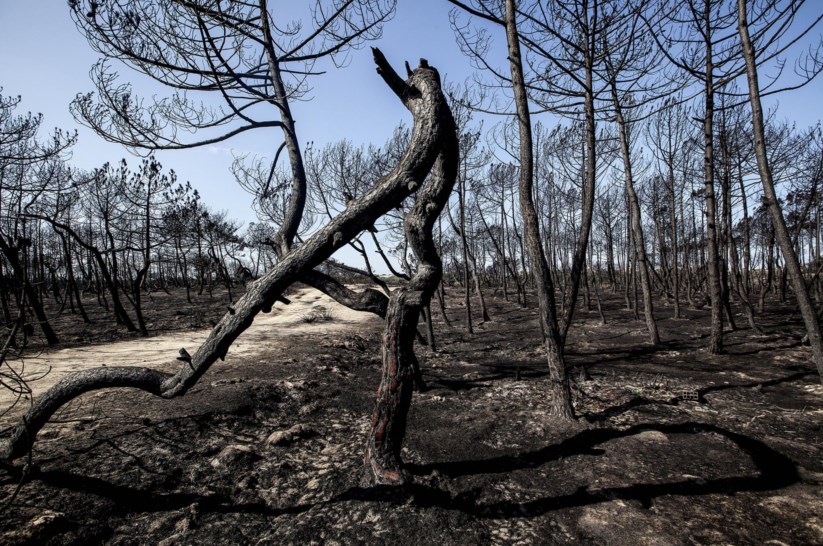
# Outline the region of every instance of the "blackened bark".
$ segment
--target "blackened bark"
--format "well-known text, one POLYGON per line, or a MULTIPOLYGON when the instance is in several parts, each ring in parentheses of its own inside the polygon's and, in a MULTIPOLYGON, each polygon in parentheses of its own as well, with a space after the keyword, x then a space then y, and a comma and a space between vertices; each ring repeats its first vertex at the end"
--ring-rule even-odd
MULTIPOLYGON (((396 289, 390 299, 383 337, 382 374, 365 453, 365 462, 377 483, 398 483, 404 481, 400 455, 414 383, 415 368, 417 361, 412 348, 421 311, 427 307, 442 278, 442 265, 432 234, 433 226, 446 203, 456 181, 459 149, 454 119, 440 90, 439 74, 421 59, 421 65, 405 83, 397 75, 385 67, 383 75, 401 98, 408 95, 410 89, 425 87, 430 92, 404 101, 411 110, 422 107, 437 113, 431 136, 437 139, 432 143, 438 150, 437 162, 429 182, 420 192, 415 203, 405 218, 404 225, 407 240, 418 261, 417 270, 407 286, 396 289)), ((422 184, 427 173, 419 173, 411 184, 422 184)))
MULTIPOLYGON (((137 330, 125 309, 119 296, 119 289, 112 273, 106 263, 105 255, 96 247, 84 241, 82 237, 68 225, 58 222, 52 218, 39 215, 29 214, 30 217, 39 219, 50 223, 53 227, 66 233, 82 247, 88 251, 97 265, 98 274, 103 277, 103 281, 110 295, 116 320, 120 323, 126 326, 127 330, 131 332, 136 332, 137 330)), ((113 255, 116 254, 112 249, 113 255)))
MULTIPOLYGON (((184 395, 218 359, 224 359, 234 340, 249 327, 259 312, 270 308, 288 287, 325 260, 360 233, 374 224, 377 219, 394 208, 422 184, 449 142, 456 142, 454 124, 442 93, 438 73, 426 65, 422 66, 405 82, 393 71, 380 51, 373 49, 379 74, 401 98, 413 115, 414 125, 408 148, 392 171, 377 181, 373 188, 301 245, 284 256, 275 267, 253 284, 243 297, 231 307, 190 360, 184 361, 178 372, 170 375, 143 368, 129 368, 129 372, 115 373, 105 366, 70 376, 50 389, 23 418, 10 439, 0 446, 0 454, 9 460, 27 451, 40 428, 59 407, 75 397, 92 390, 114 386, 125 386, 141 389, 164 398, 184 395)), ((406 291, 412 300, 426 302, 436 288, 439 277, 439 268, 421 266, 417 275, 421 280, 410 284, 406 291), (433 286, 429 287, 429 277, 436 277, 433 286)), ((436 218, 440 210, 435 202, 422 201, 422 196, 431 194, 424 190, 417 202, 436 218)), ((423 254, 420 264, 439 263, 439 259, 430 257, 430 248, 423 254)), ((441 172, 454 172, 454 166, 441 157, 441 172)), ((433 221, 423 223, 430 232, 433 221)))
MULTIPOLYGON (((724 123, 721 135, 723 171, 723 219, 726 245, 727 249, 727 266, 724 270, 725 290, 734 292, 743 308, 750 326, 757 334, 764 334, 763 330, 756 324, 753 309, 750 303, 749 297, 742 282, 739 267, 739 256, 733 230, 731 194, 731 153, 724 123), (730 268, 731 279, 728 278, 730 268)), ((731 329, 735 330, 736 328, 731 311, 729 294, 726 294, 724 303, 726 307, 731 329)))
MULTIPOLYGON (((585 78, 584 95, 585 143, 586 168, 581 195, 581 214, 579 232, 568 283, 565 293, 566 305, 561 334, 561 342, 564 346, 570 328, 573 321, 582 272, 585 264, 588 245, 592 225, 596 178, 596 128, 594 82, 595 31, 591 31, 590 35, 583 37, 585 78)), ((589 12, 586 8, 581 14, 585 19, 584 28, 592 29, 597 23, 597 19, 589 20, 589 12)))
POLYGON ((723 198, 722 203, 721 220, 722 224, 721 228, 723 245, 723 252, 720 256, 721 278, 721 291, 723 298, 723 303, 731 332, 738 329, 736 324, 731 306, 731 282, 729 278, 729 269, 735 266, 731 263, 733 255, 731 189, 730 154, 725 124, 723 122, 719 140, 721 155, 721 190, 723 198))
MULTIPOLYGON (((540 239, 538 219, 533 201, 533 169, 532 132, 528 103, 523 74, 514 0, 506 0, 506 30, 511 74, 519 127, 520 148, 519 196, 528 253, 536 290, 549 370, 549 389, 551 397, 550 413, 558 418, 575 419, 569 383, 563 351, 563 340, 557 320, 554 288, 548 265, 540 239)), ((588 245, 586 236, 583 245, 583 258, 588 245)))
POLYGON ((382 318, 386 317, 389 300, 386 295, 372 288, 367 288, 361 292, 356 292, 348 288, 334 278, 321 272, 315 270, 304 273, 300 280, 304 283, 323 292, 342 305, 354 310, 373 313, 382 318))
POLYGON ((451 321, 448 317, 445 305, 445 290, 442 281, 441 282, 438 289, 436 292, 440 311, 443 318, 445 324, 450 328, 452 327, 451 321))
POLYGON ((285 213, 284 220, 277 234, 278 252, 280 258, 290 250, 294 238, 297 234, 302 220, 305 206, 307 190, 307 180, 303 158, 297 137, 294 119, 291 112, 287 92, 283 82, 279 61, 270 29, 269 12, 267 5, 267 0, 259 0, 260 19, 265 41, 265 49, 267 61, 271 76, 271 83, 275 93, 275 100, 281 115, 282 129, 293 178, 289 203, 285 213))
POLYGON ((465 210, 465 171, 458 182, 459 214, 459 218, 460 226, 459 233, 461 240, 461 246, 463 263, 464 293, 464 299, 466 323, 466 332, 473 335, 472 313, 471 304, 471 282, 470 277, 468 244, 466 231, 465 210))
POLYGON ((635 243, 635 254, 639 269, 644 305, 644 314, 651 345, 656 345, 660 343, 660 338, 654 314, 654 308, 652 290, 641 217, 641 211, 637 194, 635 190, 631 158, 631 147, 629 141, 628 131, 617 91, 616 83, 613 78, 610 84, 612 101, 619 132, 619 138, 624 170, 624 176, 631 214, 631 228, 635 243))
POLYGON ((61 380, 40 397, 31 409, 13 430, 11 436, 3 446, 2 457, 9 460, 20 457, 28 453, 38 432, 48 421, 53 414, 65 404, 84 393, 99 389, 125 387, 139 389, 162 397, 162 385, 171 375, 145 368, 133 367, 103 367, 72 374, 61 380))
POLYGON ((36 291, 29 281, 19 258, 19 249, 6 241, 4 237, 0 234, 0 250, 6 258, 16 278, 23 288, 25 294, 26 300, 33 311, 48 345, 54 345, 58 343, 58 337, 49 323, 40 299, 36 291))
POLYGON ((706 7, 704 15, 704 37, 706 41, 705 94, 705 111, 703 123, 704 139, 704 181, 706 208, 706 217, 708 258, 707 267, 709 296, 711 300, 711 317, 710 336, 708 350, 709 354, 719 354, 723 349, 723 306, 717 241, 716 218, 716 203, 714 189, 714 158, 713 135, 714 99, 714 81, 713 46, 711 38, 711 16, 710 3, 706 1, 706 7))
POLYGON ((67 298, 73 294, 77 304, 78 310, 84 322, 88 324, 91 322, 85 310, 74 274, 73 258, 70 246, 66 237, 63 233, 57 232, 61 240, 66 262, 67 280, 67 298))
POLYGON ((672 285, 673 307, 673 319, 681 319, 680 302, 680 280, 679 247, 676 209, 676 194, 675 181, 673 160, 670 154, 667 161, 668 171, 668 190, 670 214, 670 233, 672 249, 672 285))
POLYGON ((817 314, 810 297, 794 247, 777 198, 766 148, 764 124, 754 47, 750 38, 748 27, 746 0, 738 0, 738 27, 746 67, 749 95, 752 111, 752 125, 755 139, 755 150, 760 177, 774 228, 775 236, 783 254, 786 267, 789 271, 800 310, 805 323, 816 366, 822 382, 823 380, 823 347, 817 314))

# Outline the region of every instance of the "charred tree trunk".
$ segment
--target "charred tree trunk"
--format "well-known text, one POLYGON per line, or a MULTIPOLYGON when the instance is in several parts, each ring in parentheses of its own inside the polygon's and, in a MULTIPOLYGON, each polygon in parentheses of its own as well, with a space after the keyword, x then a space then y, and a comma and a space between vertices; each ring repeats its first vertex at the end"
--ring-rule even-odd
POLYGON ((676 186, 673 162, 671 159, 668 163, 668 190, 670 214, 670 230, 672 262, 672 286, 673 308, 673 319, 681 319, 680 300, 680 279, 679 246, 676 207, 676 186))
POLYGON ((722 174, 721 178, 722 206, 721 216, 722 225, 721 229, 723 245, 723 251, 721 259, 721 289, 723 296, 723 303, 731 332, 737 330, 736 324, 731 306, 731 291, 733 280, 729 279, 730 270, 736 266, 733 262, 732 256, 736 256, 736 251, 733 247, 732 226, 731 181, 730 153, 726 131, 725 122, 723 122, 720 136, 721 162, 722 174))
POLYGON ((286 148, 293 177, 290 197, 283 222, 276 236, 276 241, 280 257, 290 250, 294 238, 297 234, 303 217, 307 191, 307 181, 303 159, 295 127, 295 121, 291 112, 288 98, 289 94, 284 84, 279 60, 274 47, 275 42, 271 34, 267 0, 259 0, 260 16, 261 27, 264 35, 266 60, 270 73, 271 84, 275 94, 275 101, 280 112, 284 142, 286 148))
MULTIPOLYGON (((564 313, 561 334, 561 342, 564 346, 570 328, 573 321, 582 272, 585 263, 593 216, 596 178, 596 127, 594 85, 594 53, 595 49, 590 41, 595 39, 594 35, 585 38, 584 45, 585 88, 584 95, 585 129, 585 177, 583 181, 581 196, 581 214, 579 232, 569 275, 569 282, 565 291, 566 306, 564 313)), ((588 10, 584 10, 583 17, 587 19, 584 24, 588 28, 592 22, 588 20, 589 16, 588 10)))
POLYGON ((73 294, 77 304, 78 310, 84 322, 88 324, 91 322, 85 310, 74 274, 73 259, 71 249, 67 238, 63 233, 57 232, 62 244, 66 262, 67 282, 67 298, 73 294))
POLYGON ((755 140, 755 151, 760 176, 775 232, 775 236, 783 254, 786 268, 790 272, 794 290, 805 324, 814 359, 821 381, 823 381, 823 346, 818 318, 800 267, 776 194, 767 152, 763 117, 754 47, 749 35, 747 16, 747 0, 738 0, 738 26, 746 67, 749 95, 752 111, 752 124, 755 140))
POLYGON ((711 317, 710 336, 708 350, 710 354, 719 354, 723 349, 723 303, 720 274, 716 224, 716 205, 714 187, 714 157, 713 130, 714 108, 714 70, 711 34, 711 12, 707 1, 704 16, 706 48, 705 87, 705 110, 703 122, 704 144, 704 181, 706 208, 706 234, 708 253, 707 265, 708 289, 711 302, 711 317))
MULTIPOLYGON (((448 159, 448 151, 457 149, 454 123, 442 92, 437 72, 422 62, 406 83, 396 74, 380 51, 375 49, 375 61, 381 76, 414 115, 414 126, 408 148, 392 171, 377 181, 372 189, 309 238, 299 247, 287 253, 270 272, 251 284, 245 295, 227 312, 193 356, 184 359, 178 372, 172 375, 138 367, 126 370, 104 367, 71 375, 51 388, 22 419, 2 446, 2 456, 7 459, 16 458, 28 452, 40 428, 59 407, 85 392, 102 388, 126 386, 141 389, 164 398, 184 395, 218 359, 224 359, 234 340, 249 327, 258 313, 270 311, 274 303, 289 286, 322 262, 410 195, 423 183, 440 155, 444 173, 454 172, 453 162, 448 159)), ((418 271, 420 289, 404 291, 415 306, 425 303, 427 293, 429 298, 438 284, 439 268, 421 267, 418 271), (435 280, 430 289, 428 280, 433 276, 435 280)), ((434 202, 428 201, 420 206, 436 219, 439 210, 434 202)), ((420 257, 423 264, 434 263, 428 254, 420 257)), ((429 195, 432 191, 424 191, 419 199, 429 195)), ((404 347, 408 340, 397 339, 404 347)), ((424 227, 431 231, 431 223, 426 223, 424 227)), ((390 352, 391 347, 386 347, 383 354, 390 352)), ((433 179, 449 179, 441 176, 433 179)))
MULTIPOLYGON (((533 175, 532 130, 524 79, 516 20, 514 0, 505 0, 506 30, 511 74, 519 127, 520 147, 519 196, 527 249, 535 285, 549 368, 549 389, 551 397, 550 414, 563 419, 574 419, 570 387, 563 351, 564 336, 561 332, 557 321, 554 288, 539 233, 538 220, 533 201, 533 175)), ((587 237, 581 236, 583 257, 588 246, 587 237)), ((579 279, 579 263, 577 277, 579 279)), ((591 155, 589 161, 593 164, 591 155)))
POLYGON ((19 259, 19 248, 7 242, 4 236, 0 235, 0 250, 6 258, 15 276, 25 292, 25 297, 34 312, 36 318, 46 340, 49 345, 54 345, 58 343, 58 337, 49 323, 41 302, 36 290, 31 284, 27 278, 24 266, 19 259))
POLYGON ((465 207, 465 174, 464 172, 458 181, 459 215, 459 233, 461 241, 461 245, 463 265, 464 297, 466 328, 467 333, 473 334, 472 312, 471 305, 471 285, 468 244, 466 230, 465 207))
MULTIPOLYGON (((395 290, 390 298, 383 337, 383 354, 382 377, 378 392, 366 449, 365 460, 377 483, 397 483, 403 481, 400 456, 414 381, 414 371, 417 361, 413 350, 414 336, 421 311, 427 307, 440 282, 442 275, 442 263, 432 236, 432 229, 452 190, 456 181, 459 149, 454 121, 444 98, 439 91, 439 75, 421 61, 423 67, 419 69, 404 83, 395 74, 395 91, 413 111, 415 106, 411 100, 404 98, 423 79, 436 92, 422 99, 438 112, 436 120, 438 155, 433 174, 427 186, 422 190, 404 222, 406 238, 419 262, 417 270, 407 286, 395 290)), ((414 184, 422 184, 425 177, 424 172, 414 184)))
POLYGON ((618 127, 621 153, 623 162, 625 182, 629 203, 631 222, 631 228, 635 244, 635 254, 639 271, 644 304, 644 312, 650 343, 654 345, 660 344, 660 337, 654 315, 653 296, 642 225, 641 212, 638 198, 634 185, 628 132, 617 92, 616 84, 614 79, 611 83, 611 93, 613 106, 618 127))
MULTIPOLYGON (((125 309, 119 296, 119 290, 116 279, 113 275, 114 270, 110 270, 106 263, 105 255, 96 247, 85 242, 81 236, 69 226, 61 223, 51 218, 37 215, 28 215, 32 217, 49 222, 53 227, 66 233, 82 247, 90 253, 98 267, 97 272, 102 278, 111 298, 115 317, 118 322, 126 326, 127 330, 131 332, 136 332, 137 330, 125 309)), ((112 246, 111 254, 115 254, 114 247, 112 246)), ((102 289, 99 293, 102 297, 102 289)))

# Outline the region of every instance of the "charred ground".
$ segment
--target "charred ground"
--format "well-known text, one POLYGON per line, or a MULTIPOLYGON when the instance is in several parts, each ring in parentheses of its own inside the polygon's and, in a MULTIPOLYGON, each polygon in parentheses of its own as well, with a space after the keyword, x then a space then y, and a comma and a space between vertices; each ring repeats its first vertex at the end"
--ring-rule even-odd
MULTIPOLYGON (((13 504, 2 514, 2 542, 12 544, 364 543, 382 539, 396 544, 544 543, 549 544, 595 543, 658 544, 729 543, 811 544, 823 542, 823 388, 802 342, 802 322, 793 307, 775 305, 760 320, 765 336, 744 328, 727 335, 725 355, 707 355, 708 310, 688 310, 682 320, 672 320, 665 305, 657 311, 663 343, 657 348, 646 345, 644 325, 613 295, 604 300, 608 324, 602 325, 596 312, 581 311, 571 334, 568 361, 574 367, 577 425, 561 425, 549 418, 536 313, 495 297, 489 299, 492 318, 469 337, 459 327, 460 303, 449 298, 454 330, 435 320, 439 352, 418 349, 428 390, 414 396, 404 454, 411 480, 403 487, 371 486, 365 479, 362 454, 380 371, 380 321, 342 335, 302 333, 286 337, 267 354, 228 360, 214 367, 186 397, 159 402, 145 394, 119 390, 88 395, 67 406, 39 435, 28 476, 13 504)), ((206 312, 180 316, 180 294, 157 295, 157 329, 179 322, 195 326, 212 318, 206 312)), ((2 470, 2 494, 7 498, 19 484, 23 465, 2 470)), ((99 328, 74 337, 102 339, 99 328)), ((225 307, 217 297, 215 320, 225 307)))

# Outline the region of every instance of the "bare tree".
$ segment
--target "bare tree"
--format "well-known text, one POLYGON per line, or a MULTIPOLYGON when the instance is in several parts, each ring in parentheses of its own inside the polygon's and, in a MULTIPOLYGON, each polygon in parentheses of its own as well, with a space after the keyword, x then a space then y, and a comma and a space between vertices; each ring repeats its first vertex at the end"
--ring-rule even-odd
POLYGON ((549 390, 552 397, 551 404, 552 415, 566 419, 573 419, 574 415, 567 371, 563 351, 563 337, 557 321, 554 288, 540 237, 538 219, 533 200, 534 162, 533 157, 532 128, 524 79, 514 0, 506 0, 505 7, 506 32, 512 83, 518 120, 520 149, 520 166, 519 191, 521 212, 523 219, 527 246, 537 293, 541 324, 546 346, 549 371, 549 390))
MULTIPOLYGON (((763 111, 761 101, 758 67, 758 62, 762 57, 772 53, 771 47, 788 32, 797 10, 803 4, 803 0, 783 2, 776 0, 749 3, 745 0, 737 0, 737 13, 738 29, 746 71, 752 115, 752 120, 758 169, 775 234, 791 277, 793 286, 804 321, 819 375, 823 382, 823 343, 817 314, 812 301, 778 201, 766 146, 763 111), (750 9, 754 11, 753 19, 760 22, 760 26, 754 33, 750 32, 749 17, 750 9)), ((823 58, 812 57, 813 68, 807 75, 807 81, 823 70, 823 58)), ((821 20, 822 15, 815 20, 814 24, 821 20)), ((809 26, 800 33, 808 32, 809 26)))
MULTIPOLYGON (((678 206, 681 201, 683 182, 678 186, 678 175, 682 170, 683 150, 690 133, 689 120, 689 110, 675 99, 671 99, 651 117, 646 127, 646 138, 663 178, 668 198, 668 206, 670 210, 670 233, 672 264, 672 277, 673 318, 680 319, 680 263, 679 259, 680 249, 678 231, 678 206)), ((683 221, 682 214, 679 214, 681 223, 683 221)))
POLYGON ((733 30, 734 12, 729 10, 729 0, 686 0, 686 2, 666 4, 663 16, 652 23, 647 19, 651 34, 669 61, 702 86, 704 101, 702 118, 704 146, 704 185, 703 194, 705 201, 708 256, 707 263, 709 294, 711 301, 711 332, 708 349, 711 354, 717 354, 723 351, 723 296, 721 286, 720 257, 718 249, 717 216, 714 178, 715 154, 714 130, 715 98, 717 91, 726 85, 738 72, 733 30))
POLYGON ((427 306, 440 280, 442 268, 432 237, 432 229, 453 188, 456 178, 458 146, 454 122, 440 86, 439 74, 424 61, 405 81, 398 76, 378 50, 374 50, 378 72, 411 112, 414 118, 414 127, 408 148, 390 173, 378 180, 374 187, 300 245, 283 256, 275 267, 257 281, 220 321, 200 348, 190 358, 184 353, 182 366, 175 375, 139 367, 103 367, 74 374, 60 381, 40 398, 17 426, 3 446, 4 458, 13 459, 26 453, 43 425, 65 403, 89 391, 114 387, 132 387, 165 398, 180 396, 186 393, 218 359, 224 359, 232 343, 248 327, 259 312, 268 312, 287 287, 298 280, 418 189, 417 199, 405 221, 407 236, 419 261, 416 273, 408 285, 393 292, 387 315, 383 354, 383 379, 380 387, 367 449, 367 460, 378 481, 401 481, 400 452, 413 385, 414 335, 420 310, 427 306), (431 169, 435 172, 424 185, 431 169))
POLYGON ((608 83, 612 108, 617 126, 619 144, 622 158, 625 183, 630 210, 631 229, 643 294, 645 318, 651 345, 661 342, 654 314, 651 275, 650 266, 647 262, 646 247, 642 224, 641 211, 635 186, 632 152, 635 122, 646 103, 667 92, 666 86, 655 78, 662 56, 655 50, 651 38, 639 32, 642 11, 649 9, 648 2, 637 2, 629 16, 617 17, 603 24, 615 26, 609 36, 623 35, 624 39, 614 44, 607 42, 608 36, 603 37, 604 76, 608 83))
MULTIPOLYGON (((25 299, 20 301, 21 311, 30 306, 48 344, 52 345, 58 343, 58 337, 49 323, 40 297, 30 282, 27 270, 27 258, 32 241, 23 215, 31 209, 43 195, 51 191, 58 179, 66 174, 62 161, 63 154, 75 143, 76 135, 56 130, 53 135, 44 141, 38 140, 38 133, 43 120, 41 115, 15 115, 20 99, 0 96, 0 197, 0 251, 11 269, 15 279, 25 294, 25 299)), ((24 315, 24 332, 31 328, 24 315)))
POLYGON ((307 196, 305 167, 291 109, 291 101, 303 99, 309 91, 308 82, 318 73, 314 64, 324 59, 338 65, 345 63, 348 50, 380 35, 382 23, 393 14, 395 0, 318 0, 309 6, 311 25, 303 25, 301 20, 278 23, 266 0, 223 3, 206 0, 115 0, 107 2, 73 0, 69 3, 75 22, 90 44, 108 59, 116 59, 173 90, 169 97, 147 102, 133 96, 130 84, 118 84, 115 69, 104 59, 91 71, 99 95, 82 95, 72 104, 75 117, 109 140, 134 148, 159 149, 181 149, 217 143, 252 129, 279 128, 284 138, 274 154, 271 170, 275 169, 282 150, 287 151, 291 176, 290 198, 278 234, 278 251, 285 255, 299 230, 307 196), (191 96, 204 93, 216 96, 221 106, 202 105, 191 96), (184 140, 183 133, 211 134, 194 141, 184 140))

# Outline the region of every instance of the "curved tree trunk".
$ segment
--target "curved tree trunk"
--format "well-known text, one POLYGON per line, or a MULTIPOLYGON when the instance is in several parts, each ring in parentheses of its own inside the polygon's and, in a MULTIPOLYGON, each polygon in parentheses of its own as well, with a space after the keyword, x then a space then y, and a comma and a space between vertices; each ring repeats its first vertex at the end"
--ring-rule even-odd
MULTIPOLYGON (((422 184, 444 147, 456 140, 454 124, 441 90, 438 72, 424 64, 405 82, 395 73, 379 50, 373 49, 378 72, 414 115, 414 125, 409 145, 396 167, 387 175, 378 179, 373 188, 301 245, 286 254, 271 271, 249 286, 248 291, 224 316, 192 357, 180 357, 182 364, 177 374, 167 374, 144 368, 129 368, 129 372, 111 372, 112 368, 102 367, 69 376, 47 391, 13 430, 10 438, 0 446, 0 455, 9 460, 27 452, 41 427, 60 406, 85 392, 102 388, 127 386, 140 389, 164 398, 184 395, 218 359, 224 359, 231 345, 250 325, 259 312, 269 310, 285 289, 321 263, 409 196, 422 184)), ((422 266, 417 275, 427 276, 432 272, 422 266)), ((437 209, 429 201, 423 207, 437 209)), ((420 261, 431 262, 431 258, 427 256, 420 261)), ((424 226, 431 231, 431 223, 424 226)))
MULTIPOLYGON (((426 98, 435 102, 434 107, 439 111, 437 132, 439 153, 434 171, 428 184, 419 194, 415 203, 404 220, 406 238, 419 262, 416 272, 407 286, 395 290, 390 298, 383 338, 382 380, 379 388, 366 448, 365 461, 377 483, 395 483, 403 481, 400 453, 405 433, 407 416, 412 394, 416 361, 413 345, 421 311, 428 307, 442 277, 442 263, 432 236, 433 226, 447 201, 456 181, 459 149, 454 121, 444 98, 438 93, 426 98)), ((407 82, 399 82, 405 86, 419 85, 417 80, 427 78, 427 85, 439 87, 439 78, 435 71, 418 69, 407 82)), ((422 184, 425 174, 413 183, 422 184)))
POLYGON ((456 138, 451 142, 443 142, 443 154, 438 161, 438 173, 422 193, 405 220, 406 235, 419 262, 417 271, 407 286, 395 290, 390 298, 383 337, 383 356, 382 375, 367 443, 365 461, 377 483, 396 483, 404 481, 400 456, 415 379, 417 363, 413 348, 417 325, 421 312, 426 309, 439 284, 442 273, 442 265, 431 235, 432 225, 443 208, 454 184, 458 151, 456 138))
MULTIPOLYGON (((279 61, 270 29, 269 12, 267 5, 267 0, 259 0, 259 9, 261 25, 264 34, 266 58, 271 75, 271 83, 275 93, 275 100, 281 115, 282 128, 285 146, 288 154, 293 179, 289 203, 285 215, 284 220, 276 236, 278 258, 286 254, 290 249, 294 238, 297 234, 303 217, 307 191, 307 180, 304 163, 295 128, 295 121, 291 112, 286 89, 283 82, 279 61)), ((279 151, 275 155, 272 166, 273 171, 279 155, 279 151)))

